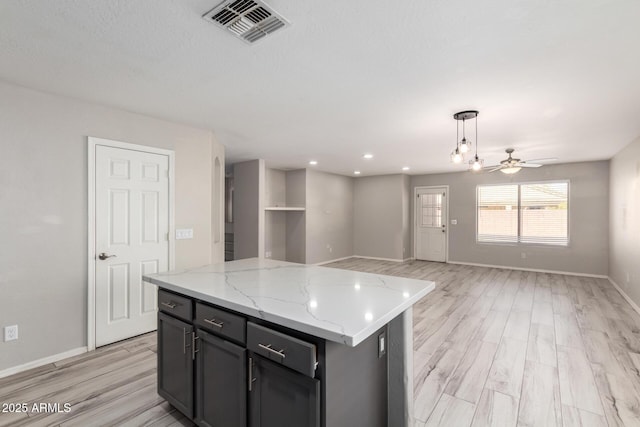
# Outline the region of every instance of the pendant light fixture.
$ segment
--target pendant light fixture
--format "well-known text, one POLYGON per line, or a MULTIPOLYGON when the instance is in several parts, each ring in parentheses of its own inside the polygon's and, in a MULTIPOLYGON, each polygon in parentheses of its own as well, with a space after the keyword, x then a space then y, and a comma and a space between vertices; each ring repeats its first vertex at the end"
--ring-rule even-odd
POLYGON ((471 119, 475 119, 475 129, 476 133, 475 138, 475 155, 469 162, 470 170, 474 171, 480 171, 483 167, 483 159, 478 158, 477 148, 478 144, 477 131, 477 117, 479 113, 477 110, 468 110, 466 111, 459 112, 453 115, 454 119, 458 121, 457 126, 456 148, 452 153, 451 158, 454 163, 461 163, 464 159, 464 153, 469 152, 471 149, 472 142, 466 139, 465 121, 471 119), (463 132, 463 136, 462 140, 459 140, 459 122, 462 121, 463 132))

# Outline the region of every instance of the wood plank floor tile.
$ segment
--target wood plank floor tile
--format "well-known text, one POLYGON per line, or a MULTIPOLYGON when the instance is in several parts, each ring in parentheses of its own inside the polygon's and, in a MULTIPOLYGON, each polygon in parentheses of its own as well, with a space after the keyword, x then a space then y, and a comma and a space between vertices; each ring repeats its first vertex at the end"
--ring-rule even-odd
POLYGON ((550 326, 554 327, 554 313, 553 308, 551 303, 542 301, 534 301, 532 314, 531 318, 531 322, 550 326))
POLYGON ((562 427, 562 411, 557 368, 535 362, 526 362, 523 381, 523 385, 518 417, 518 427, 535 427, 539 426, 550 427, 562 427))
POLYGON ((558 371, 562 405, 563 404, 571 406, 601 415, 603 415, 603 410, 599 395, 589 361, 582 350, 562 346, 558 346, 557 350, 558 356, 558 371))
POLYGON ((575 316, 572 314, 565 315, 557 314, 554 317, 556 340, 556 344, 560 346, 576 348, 577 349, 583 349, 584 346, 579 327, 575 316))
POLYGON ((527 350, 527 360, 536 362, 556 367, 557 365, 557 359, 554 327, 541 324, 533 323, 531 326, 527 350))
POLYGON ((563 404, 562 412, 564 427, 608 427, 605 417, 572 407, 563 404))
POLYGON ((534 301, 538 301, 543 302, 552 303, 552 296, 551 289, 548 287, 543 287, 536 283, 536 287, 534 293, 534 301))
POLYGON ((467 352, 453 374, 445 390, 445 392, 455 397, 466 400, 474 404, 478 402, 498 346, 494 344, 476 340, 471 343, 467 352))
POLYGON ((607 320, 596 307, 587 305, 576 305, 575 308, 576 316, 580 329, 589 329, 607 333, 609 330, 607 320))
POLYGON ((497 311, 490 311, 477 332, 476 338, 483 341, 492 343, 499 344, 507 322, 508 317, 508 313, 497 311))
POLYGON ((567 295, 563 294, 552 294, 552 302, 553 310, 554 314, 571 314, 575 312, 574 305, 572 301, 567 295))
POLYGON ((449 380, 463 357, 463 353, 451 348, 449 343, 445 343, 438 349, 425 365, 420 372, 414 372, 414 391, 415 389, 414 412, 416 418, 423 420, 427 420, 441 396, 449 380))
POLYGON ((522 384, 527 347, 527 342, 506 337, 502 339, 495 355, 485 387, 514 397, 519 398, 522 384))
POLYGON ((472 338, 473 338, 483 322, 483 318, 474 316, 465 316, 456 326, 447 337, 446 341, 450 343, 452 347, 462 352, 466 350, 472 338))
POLYGON ((531 312, 534 298, 534 285, 526 285, 523 287, 521 286, 517 293, 512 306, 512 311, 526 311, 531 312))
POLYGON ((469 427, 472 421, 475 409, 475 405, 464 400, 451 396, 447 394, 443 394, 425 425, 425 427, 469 427))
POLYGON ((528 340, 531 316, 531 312, 512 311, 508 319, 504 332, 503 336, 505 337, 519 339, 524 341, 528 340))
POLYGON ((638 395, 636 390, 630 379, 625 377, 607 373, 602 366, 593 363, 592 366, 596 381, 604 406, 604 412, 607 420, 610 426, 640 426, 640 404, 638 395))
POLYGON ((490 389, 484 389, 476 409, 472 423, 472 427, 512 427, 516 426, 517 420, 519 399, 490 389))

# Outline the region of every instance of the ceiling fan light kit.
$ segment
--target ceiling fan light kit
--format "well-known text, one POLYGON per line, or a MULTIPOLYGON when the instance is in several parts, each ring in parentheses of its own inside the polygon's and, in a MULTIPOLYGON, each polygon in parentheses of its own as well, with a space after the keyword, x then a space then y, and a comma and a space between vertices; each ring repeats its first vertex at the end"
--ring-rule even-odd
MULTIPOLYGON (((502 173, 510 175, 514 174, 518 172, 523 168, 534 168, 541 167, 542 164, 524 161, 518 158, 513 158, 511 154, 515 151, 512 147, 505 150, 508 155, 507 159, 501 161, 500 164, 488 167, 491 168, 489 172, 501 171, 502 173)), ((538 159, 538 161, 545 160, 557 160, 554 158, 550 158, 546 159, 538 159)))
POLYGON ((453 163, 460 164, 464 161, 464 154, 471 151, 472 142, 466 139, 465 125, 465 121, 471 119, 475 119, 475 155, 469 162, 469 170, 476 172, 482 170, 484 161, 478 157, 477 117, 479 113, 477 110, 466 110, 454 114, 453 117, 457 122, 456 135, 456 146, 451 155, 451 160, 453 163), (463 135, 462 139, 459 138, 459 122, 462 121, 463 135))

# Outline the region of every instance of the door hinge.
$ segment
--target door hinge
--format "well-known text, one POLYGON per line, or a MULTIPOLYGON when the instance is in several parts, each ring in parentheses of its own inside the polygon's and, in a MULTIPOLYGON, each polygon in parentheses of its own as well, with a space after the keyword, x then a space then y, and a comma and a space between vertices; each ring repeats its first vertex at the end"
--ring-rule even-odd
POLYGON ((166 238, 166 241, 169 241, 169 233, 166 233, 166 237, 165 235, 166 238))
POLYGON ((446 193, 443 192, 442 195, 444 198, 446 195, 446 193))

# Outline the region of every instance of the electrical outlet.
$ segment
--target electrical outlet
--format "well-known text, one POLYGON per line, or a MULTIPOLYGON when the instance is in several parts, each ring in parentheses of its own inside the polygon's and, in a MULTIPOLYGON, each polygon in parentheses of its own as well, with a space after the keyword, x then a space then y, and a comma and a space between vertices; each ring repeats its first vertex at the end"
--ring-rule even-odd
POLYGON ((10 326, 4 327, 4 340, 5 342, 15 340, 19 339, 18 338, 18 325, 14 325, 10 326))
POLYGON ((271 258, 272 256, 272 252, 270 251, 266 251, 265 256, 267 258, 271 258))
POLYGON ((382 332, 378 337, 378 356, 379 358, 383 357, 386 353, 386 332, 382 332))

